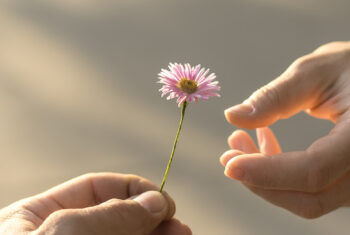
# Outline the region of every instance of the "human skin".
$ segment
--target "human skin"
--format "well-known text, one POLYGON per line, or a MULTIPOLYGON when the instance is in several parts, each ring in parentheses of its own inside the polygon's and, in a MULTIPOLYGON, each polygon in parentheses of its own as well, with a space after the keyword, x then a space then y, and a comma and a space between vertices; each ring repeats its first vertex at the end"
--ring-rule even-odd
POLYGON ((95 234, 132 235, 144 235, 148 234, 155 235, 188 235, 192 234, 189 228, 173 217, 175 210, 175 203, 166 192, 158 193, 158 187, 151 182, 139 176, 113 173, 91 173, 76 178, 55 187, 43 193, 16 202, 0 211, 0 234, 56 235, 74 235, 78 234, 91 235, 95 234))
POLYGON ((333 42, 321 46, 313 52, 298 59, 283 73, 273 81, 259 89, 241 104, 237 105, 225 110, 225 115, 228 122, 242 128, 253 129, 257 128, 258 148, 250 136, 244 130, 237 130, 227 139, 231 149, 223 154, 220 159, 221 163, 225 166, 225 176, 240 181, 253 192, 271 203, 286 209, 304 218, 316 218, 347 204, 350 200, 350 42, 333 42), (326 119, 334 122, 334 127, 327 136, 323 137, 312 143, 305 151, 281 152, 277 139, 267 126, 272 124, 281 119, 286 119, 302 111, 316 118, 326 119))

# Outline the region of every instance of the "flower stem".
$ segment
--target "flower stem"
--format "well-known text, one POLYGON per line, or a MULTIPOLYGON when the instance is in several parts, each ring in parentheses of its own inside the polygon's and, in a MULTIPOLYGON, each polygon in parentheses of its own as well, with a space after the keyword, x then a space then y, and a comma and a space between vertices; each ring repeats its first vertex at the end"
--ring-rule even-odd
POLYGON ((179 135, 181 130, 184 117, 186 108, 187 107, 187 103, 186 101, 182 104, 181 113, 181 117, 178 129, 173 146, 170 158, 164 175, 161 186, 159 191, 162 192, 164 186, 169 172, 169 170, 171 166, 173 159, 173 158, 175 151, 178 140, 179 135))

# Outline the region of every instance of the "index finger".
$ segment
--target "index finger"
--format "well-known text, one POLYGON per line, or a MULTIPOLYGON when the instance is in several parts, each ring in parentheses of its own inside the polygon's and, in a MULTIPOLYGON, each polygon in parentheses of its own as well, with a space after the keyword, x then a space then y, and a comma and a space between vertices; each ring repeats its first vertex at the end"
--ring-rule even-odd
MULTIPOLYGON (((158 190, 158 187, 150 181, 141 177, 135 175, 112 173, 89 173, 70 180, 45 192, 26 200, 24 206, 36 214, 42 219, 44 219, 56 210, 65 209, 82 208, 94 206, 113 198, 124 199, 152 190, 158 190)), ((166 194, 165 195, 173 208, 174 207, 172 199, 166 194)))
POLYGON ((54 197, 61 204, 63 208, 73 208, 75 207, 80 208, 95 205, 113 198, 124 199, 137 195, 150 190, 157 190, 158 187, 150 181, 138 176, 129 174, 109 173, 89 173, 75 178, 53 188, 44 193, 45 196, 54 197))

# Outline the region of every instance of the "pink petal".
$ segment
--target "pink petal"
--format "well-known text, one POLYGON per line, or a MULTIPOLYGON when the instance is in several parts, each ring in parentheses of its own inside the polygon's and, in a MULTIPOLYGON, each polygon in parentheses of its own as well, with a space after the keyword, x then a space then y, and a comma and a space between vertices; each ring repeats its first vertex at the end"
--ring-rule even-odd
POLYGON ((218 81, 213 81, 217 76, 213 73, 209 74, 209 69, 201 68, 200 64, 193 67, 188 63, 184 64, 174 63, 169 63, 168 69, 170 70, 162 69, 158 75, 158 79, 160 79, 156 82, 162 84, 162 88, 158 90, 162 93, 161 95, 162 97, 168 94, 167 99, 169 100, 177 97, 177 102, 180 107, 184 101, 190 102, 197 101, 200 99, 208 100, 207 99, 212 96, 220 96, 215 92, 220 90, 220 86, 218 86, 218 81), (198 89, 193 94, 189 94, 185 92, 178 87, 178 82, 183 78, 193 80, 197 82, 198 89))

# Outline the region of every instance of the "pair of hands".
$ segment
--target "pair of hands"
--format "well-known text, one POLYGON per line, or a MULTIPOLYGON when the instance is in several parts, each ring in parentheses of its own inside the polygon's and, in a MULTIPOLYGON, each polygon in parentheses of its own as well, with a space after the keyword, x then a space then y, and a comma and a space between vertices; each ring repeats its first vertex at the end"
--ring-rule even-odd
MULTIPOLYGON (((350 125, 350 42, 336 42, 322 46, 312 53, 296 60, 281 76, 255 92, 244 102, 225 111, 227 120, 237 126, 250 129, 257 128, 258 148, 250 136, 242 130, 235 131, 227 140, 231 149, 223 154, 220 159, 225 168, 225 173, 228 177, 240 181, 253 192, 270 202, 305 218, 315 218, 347 204, 350 200, 350 125), (303 110, 314 117, 332 120, 336 125, 328 135, 316 141, 305 151, 282 153, 277 140, 272 132, 267 126, 281 119, 287 118, 303 110)), ((174 201, 165 193, 158 193, 156 185, 138 176, 106 173, 83 175, 39 195, 16 202, 0 211, 0 234, 17 234, 21 233, 37 235, 46 234, 101 234, 136 235, 151 234, 184 235, 191 234, 191 230, 178 220, 173 218, 175 211, 174 201)))

